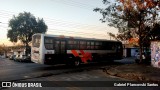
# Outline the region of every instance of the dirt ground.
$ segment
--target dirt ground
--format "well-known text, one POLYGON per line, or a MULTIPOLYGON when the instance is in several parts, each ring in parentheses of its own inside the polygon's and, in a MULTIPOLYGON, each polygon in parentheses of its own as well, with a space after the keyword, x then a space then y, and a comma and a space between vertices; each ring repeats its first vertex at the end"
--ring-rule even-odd
POLYGON ((106 73, 110 75, 119 77, 124 78, 129 80, 142 81, 147 81, 160 82, 160 68, 155 68, 150 65, 146 65, 134 64, 128 64, 126 65, 122 65, 114 67, 109 68, 111 69, 106 70, 106 73))

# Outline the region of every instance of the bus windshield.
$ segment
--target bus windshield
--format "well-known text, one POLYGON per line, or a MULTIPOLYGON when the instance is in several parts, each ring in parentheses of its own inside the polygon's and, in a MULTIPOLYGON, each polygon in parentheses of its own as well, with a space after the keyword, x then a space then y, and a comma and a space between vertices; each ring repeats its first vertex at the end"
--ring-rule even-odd
POLYGON ((40 46, 40 42, 41 36, 39 35, 34 35, 32 38, 32 46, 35 47, 39 47, 40 46))

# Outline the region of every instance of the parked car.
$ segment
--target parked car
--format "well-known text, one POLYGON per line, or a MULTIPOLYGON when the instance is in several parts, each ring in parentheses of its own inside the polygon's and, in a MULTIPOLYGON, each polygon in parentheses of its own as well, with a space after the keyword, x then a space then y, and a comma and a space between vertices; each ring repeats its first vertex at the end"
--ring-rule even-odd
POLYGON ((10 55, 9 58, 10 60, 14 60, 16 56, 17 55, 10 55))
POLYGON ((19 61, 20 57, 20 55, 16 55, 14 59, 15 61, 19 61))
POLYGON ((23 55, 16 55, 15 60, 18 61, 22 62, 23 61, 30 61, 31 60, 29 56, 23 55))
POLYGON ((4 55, 0 55, 0 58, 5 58, 5 56, 4 55))
POLYGON ((30 62, 31 61, 31 57, 30 56, 22 55, 21 54, 21 59, 22 57, 21 61, 29 61, 30 62))
MULTIPOLYGON (((143 52, 142 55, 142 63, 150 64, 151 60, 151 52, 143 52)), ((138 63, 140 62, 140 53, 138 52, 135 56, 135 62, 138 63)))

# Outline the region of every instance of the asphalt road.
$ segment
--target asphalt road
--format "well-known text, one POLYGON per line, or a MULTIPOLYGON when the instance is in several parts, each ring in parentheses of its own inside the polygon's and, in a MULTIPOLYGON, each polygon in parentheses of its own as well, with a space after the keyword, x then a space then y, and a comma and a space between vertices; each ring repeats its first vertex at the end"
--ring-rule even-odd
POLYGON ((92 70, 99 69, 108 68, 115 65, 122 64, 120 63, 116 63, 109 65, 111 64, 105 63, 94 63, 86 65, 82 65, 79 67, 74 67, 62 65, 43 65, 34 63, 20 62, 16 62, 12 60, 4 59, 4 58, 2 59, 1 57, 0 62, 0 81, 15 81, 28 79, 32 78, 47 77, 45 76, 57 75, 65 73, 74 72, 88 70, 92 70))
MULTIPOLYGON (((96 81, 105 81, 105 83, 107 83, 106 81, 129 81, 124 79, 107 75, 103 70, 105 69, 103 68, 108 68, 123 64, 130 64, 134 63, 134 62, 133 58, 128 59, 124 59, 120 61, 116 61, 113 63, 95 63, 84 65, 79 66, 81 67, 70 67, 63 65, 55 65, 53 66, 36 64, 36 63, 17 62, 11 60, 5 59, 0 58, 0 81, 10 81, 14 82, 19 81, 56 81, 51 83, 56 83, 56 85, 61 85, 58 87, 54 87, 36 88, 31 88, 29 89, 38 90, 63 90, 101 90, 99 89, 104 90, 102 89, 109 90, 129 90, 127 89, 133 90, 137 89, 137 90, 141 89, 142 90, 160 90, 159 88, 154 88, 136 87, 132 89, 133 88, 127 87, 122 87, 124 88, 118 87, 104 87, 105 85, 102 87, 91 87, 94 86, 89 83, 94 82, 96 82, 92 84, 99 84, 101 83, 96 81), (79 87, 72 86, 70 87, 66 85, 70 85, 72 83, 64 84, 64 87, 63 84, 60 84, 64 82, 56 82, 59 81, 90 81, 87 84, 82 86, 83 87, 77 86, 79 87)), ((11 90, 28 90, 28 88, 0 88, 0 89, 11 90)), ((72 82, 76 84, 81 83, 79 82, 72 82)))

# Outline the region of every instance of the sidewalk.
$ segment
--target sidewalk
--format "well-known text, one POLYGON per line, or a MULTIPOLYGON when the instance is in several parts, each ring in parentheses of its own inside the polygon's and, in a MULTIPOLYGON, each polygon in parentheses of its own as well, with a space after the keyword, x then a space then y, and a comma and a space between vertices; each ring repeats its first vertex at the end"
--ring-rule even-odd
POLYGON ((119 77, 124 78, 129 80, 142 81, 148 81, 159 82, 160 80, 160 68, 156 68, 151 66, 152 65, 142 65, 134 63, 135 64, 129 64, 121 65, 113 67, 109 68, 111 69, 106 70, 106 73, 110 75, 119 77))

